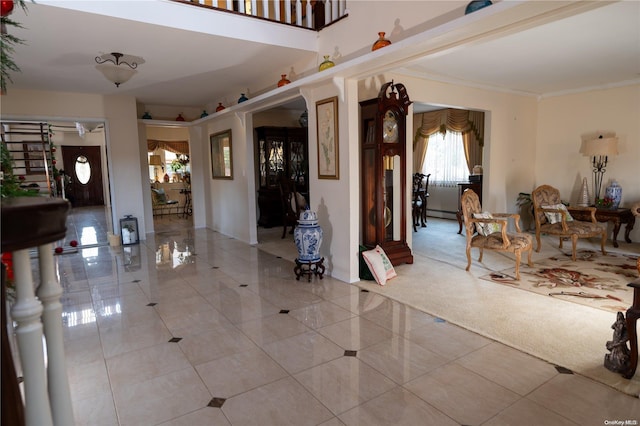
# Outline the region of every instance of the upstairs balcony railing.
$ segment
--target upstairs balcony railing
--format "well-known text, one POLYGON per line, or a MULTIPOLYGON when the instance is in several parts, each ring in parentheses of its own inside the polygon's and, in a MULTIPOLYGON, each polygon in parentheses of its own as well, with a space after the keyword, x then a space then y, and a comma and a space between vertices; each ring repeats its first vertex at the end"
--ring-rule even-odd
POLYGON ((346 7, 346 0, 228 0, 173 0, 178 2, 241 14, 280 23, 292 25, 317 31, 330 24, 337 21, 348 14, 346 7))

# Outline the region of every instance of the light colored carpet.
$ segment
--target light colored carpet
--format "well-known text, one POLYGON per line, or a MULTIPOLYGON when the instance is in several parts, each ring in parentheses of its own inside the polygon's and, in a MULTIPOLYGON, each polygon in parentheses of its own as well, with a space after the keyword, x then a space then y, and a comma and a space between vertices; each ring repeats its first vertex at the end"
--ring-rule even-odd
MULTIPOLYGON (((429 218, 428 226, 413 233, 414 264, 395 267, 398 276, 382 287, 371 281, 360 281, 354 284, 370 291, 378 293, 497 341, 615 388, 630 395, 638 396, 640 392, 640 373, 630 380, 608 370, 603 365, 606 341, 612 338, 611 326, 616 320, 615 313, 593 308, 568 301, 516 289, 481 279, 484 275, 505 270, 514 266, 514 260, 509 254, 486 251, 482 263, 477 262, 478 250, 472 249, 473 260, 470 271, 466 272, 465 236, 457 234, 458 226, 456 221, 429 218)), ((550 257, 564 255, 559 249, 557 239, 544 237, 541 252, 532 254, 534 263, 550 257)), ((640 254, 640 243, 622 243, 615 252, 636 255, 640 254)), ((598 250, 597 246, 586 240, 580 240, 579 249, 598 250)), ((614 253, 614 248, 608 242, 606 249, 614 253)))

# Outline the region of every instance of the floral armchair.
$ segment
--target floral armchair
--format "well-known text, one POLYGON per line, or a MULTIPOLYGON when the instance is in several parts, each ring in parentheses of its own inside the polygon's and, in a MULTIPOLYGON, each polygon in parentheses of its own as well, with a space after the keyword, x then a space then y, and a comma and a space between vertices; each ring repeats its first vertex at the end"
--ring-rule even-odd
POLYGON ((537 246, 536 251, 539 252, 541 245, 540 234, 545 233, 551 235, 557 235, 559 238, 559 248, 562 249, 564 238, 571 238, 572 244, 572 260, 576 261, 576 246, 578 238, 589 238, 599 236, 601 239, 601 250, 603 254, 606 254, 604 246, 606 241, 606 228, 597 222, 595 217, 596 207, 572 207, 572 209, 585 209, 591 211, 591 221, 581 221, 573 219, 562 202, 559 192, 557 189, 548 185, 542 185, 535 189, 532 194, 532 201, 534 208, 534 217, 536 228, 536 236, 537 246))
POLYGON ((467 272, 471 265, 471 247, 479 247, 480 255, 478 261, 482 261, 483 249, 498 251, 502 251, 514 253, 516 262, 515 269, 516 280, 520 279, 519 269, 523 252, 528 252, 528 266, 534 266, 531 259, 533 246, 531 234, 521 233, 518 214, 498 213, 490 213, 482 211, 478 196, 472 189, 466 189, 461 197, 461 205, 466 231, 466 252, 468 263, 466 268, 467 272), (507 225, 510 218, 514 220, 516 233, 507 233, 507 225))

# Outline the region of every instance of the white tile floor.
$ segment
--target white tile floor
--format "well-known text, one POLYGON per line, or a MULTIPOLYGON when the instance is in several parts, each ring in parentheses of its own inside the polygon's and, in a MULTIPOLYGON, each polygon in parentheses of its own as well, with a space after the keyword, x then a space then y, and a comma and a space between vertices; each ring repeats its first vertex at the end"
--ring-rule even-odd
MULTIPOLYGON (((57 256, 64 293, 66 353, 77 425, 324 425, 591 425, 636 424, 640 419, 640 400, 575 374, 560 374, 552 365, 398 303, 334 279, 295 281, 292 262, 207 229, 192 229, 188 220, 164 217, 157 233, 140 245, 114 249, 104 245, 80 250, 77 254, 57 256), (400 333, 395 325, 398 317, 405 319, 400 333)), ((77 215, 75 225, 78 230, 93 222, 85 215, 77 215)))

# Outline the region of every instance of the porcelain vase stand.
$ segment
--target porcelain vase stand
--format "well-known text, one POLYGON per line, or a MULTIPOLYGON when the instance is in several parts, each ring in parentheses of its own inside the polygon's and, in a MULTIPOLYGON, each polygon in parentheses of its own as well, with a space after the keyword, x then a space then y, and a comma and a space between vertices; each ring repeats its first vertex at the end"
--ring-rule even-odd
POLYGON ((295 265, 294 272, 298 281, 299 281, 301 276, 306 275, 309 283, 311 281, 311 277, 315 275, 322 279, 325 271, 325 266, 323 265, 324 257, 323 257, 316 261, 300 261, 299 259, 295 259, 296 267, 295 265))

